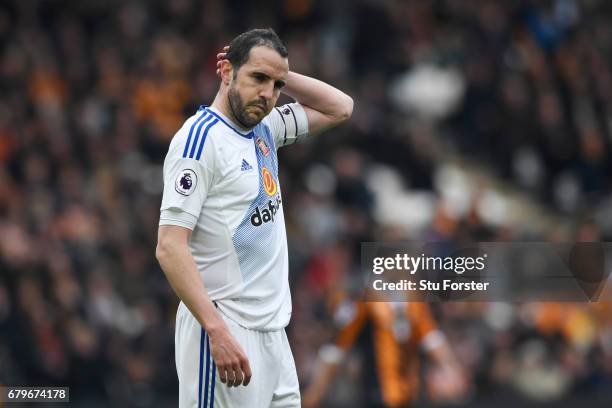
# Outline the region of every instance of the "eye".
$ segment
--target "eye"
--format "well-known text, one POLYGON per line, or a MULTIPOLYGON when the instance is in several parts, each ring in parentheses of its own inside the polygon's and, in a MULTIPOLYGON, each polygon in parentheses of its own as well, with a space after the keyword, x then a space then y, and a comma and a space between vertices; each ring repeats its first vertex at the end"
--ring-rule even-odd
POLYGON ((285 86, 285 82, 283 81, 275 81, 275 89, 281 89, 285 86))
POLYGON ((266 75, 260 73, 256 73, 252 75, 256 81, 260 83, 264 82, 267 78, 266 75))

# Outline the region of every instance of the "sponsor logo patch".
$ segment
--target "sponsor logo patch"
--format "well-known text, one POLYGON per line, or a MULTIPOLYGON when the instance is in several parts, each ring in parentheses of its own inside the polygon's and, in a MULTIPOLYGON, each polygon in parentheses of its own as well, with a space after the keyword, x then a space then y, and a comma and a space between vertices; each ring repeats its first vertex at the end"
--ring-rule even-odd
POLYGON ((175 183, 175 188, 177 192, 183 195, 188 196, 194 191, 197 184, 197 178, 196 174, 193 170, 189 169, 183 169, 177 176, 175 183))
POLYGON ((270 222, 274 222, 276 214, 280 208, 282 202, 280 196, 277 196, 275 200, 273 199, 269 200, 266 206, 261 207, 256 207, 255 211, 252 214, 250 219, 252 226, 258 227, 266 223, 270 222))
POLYGON ((272 174, 266 167, 262 167, 262 176, 263 186, 266 193, 270 196, 274 196, 277 192, 278 191, 277 184, 272 174))

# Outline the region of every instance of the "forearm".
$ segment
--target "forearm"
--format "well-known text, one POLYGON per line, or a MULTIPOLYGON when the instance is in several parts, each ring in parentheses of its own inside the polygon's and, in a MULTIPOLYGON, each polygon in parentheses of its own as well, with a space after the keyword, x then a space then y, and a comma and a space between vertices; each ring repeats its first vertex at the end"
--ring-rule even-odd
POLYGON ((282 92, 293 98, 301 104, 311 108, 338 122, 344 121, 351 116, 353 107, 353 101, 351 97, 336 88, 317 79, 290 71, 287 80, 286 85, 282 92))
POLYGON ((438 378, 431 385, 435 398, 441 401, 445 400, 454 401, 465 396, 468 389, 468 376, 459 363, 453 353, 448 343, 444 343, 434 348, 429 351, 429 355, 437 367, 432 373, 432 380, 438 378))
POLYGON ((183 302, 206 331, 213 332, 225 325, 214 305, 210 299, 204 284, 201 279, 192 255, 188 247, 180 244, 167 243, 163 245, 158 245, 157 252, 157 258, 171 286, 177 295, 183 302))
POLYGON ((316 395, 318 399, 322 399, 325 395, 329 386, 332 382, 337 372, 339 367, 337 363, 327 362, 321 362, 321 367, 317 371, 312 382, 309 387, 307 392, 311 394, 316 395))
POLYGON ((333 380, 338 370, 339 366, 338 362, 325 361, 320 359, 319 364, 312 378, 312 381, 304 392, 303 397, 303 406, 307 408, 316 407, 320 406, 322 401, 327 393, 327 391, 333 380))
POLYGON ((429 350, 429 355, 432 361, 436 363, 438 366, 445 367, 452 367, 454 368, 458 366, 457 360, 454 355, 447 342, 445 341, 439 345, 429 350))

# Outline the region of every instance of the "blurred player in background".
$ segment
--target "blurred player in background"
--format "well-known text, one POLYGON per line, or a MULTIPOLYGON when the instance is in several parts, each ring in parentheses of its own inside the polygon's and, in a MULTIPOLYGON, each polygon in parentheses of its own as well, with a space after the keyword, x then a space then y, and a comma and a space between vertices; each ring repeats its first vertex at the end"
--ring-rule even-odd
POLYGON ((323 82, 289 71, 287 49, 271 29, 256 29, 241 34, 218 54, 217 74, 222 78, 219 90, 211 107, 201 107, 174 136, 164 163, 164 187, 156 255, 171 285, 181 300, 177 314, 175 342, 180 407, 299 407, 300 403, 298 380, 292 355, 284 329, 291 317, 291 299, 289 291, 287 246, 276 150, 308 135, 312 135, 342 123, 351 116, 353 103, 349 96, 323 82), (297 101, 275 108, 281 91, 297 101), (215 387, 218 381, 225 383, 227 387, 215 387))
POLYGON ((309 408, 320 406, 344 357, 359 337, 365 338, 365 357, 375 361, 365 362, 365 370, 372 369, 376 374, 377 382, 366 385, 367 406, 382 407, 407 407, 415 401, 419 393, 419 380, 420 374, 419 353, 422 348, 435 364, 428 374, 428 391, 431 399, 439 401, 451 400, 462 397, 467 389, 467 380, 444 336, 437 326, 426 303, 411 302, 354 301, 344 298, 335 305, 334 319, 338 328, 335 343, 322 346, 318 367, 313 376, 313 380, 304 394, 304 407, 309 408))

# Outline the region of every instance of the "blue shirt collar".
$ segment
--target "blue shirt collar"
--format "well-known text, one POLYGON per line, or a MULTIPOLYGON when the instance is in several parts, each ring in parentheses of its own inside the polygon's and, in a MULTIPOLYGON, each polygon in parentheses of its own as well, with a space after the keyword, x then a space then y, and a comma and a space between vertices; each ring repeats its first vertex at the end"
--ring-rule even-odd
POLYGON ((197 111, 205 110, 214 116, 232 130, 239 135, 245 138, 252 139, 254 135, 254 130, 247 131, 239 130, 238 126, 236 125, 229 119, 218 110, 210 106, 201 105, 197 111))

